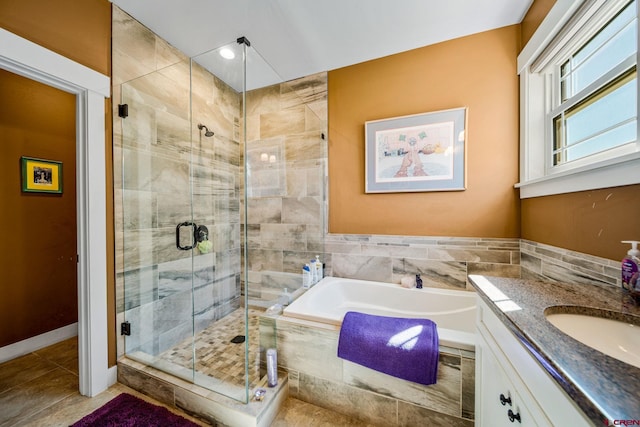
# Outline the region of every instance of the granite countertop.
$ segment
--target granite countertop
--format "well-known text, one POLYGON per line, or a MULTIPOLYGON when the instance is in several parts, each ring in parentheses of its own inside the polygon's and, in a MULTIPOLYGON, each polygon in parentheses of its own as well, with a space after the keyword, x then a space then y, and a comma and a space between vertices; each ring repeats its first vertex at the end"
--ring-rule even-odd
POLYGON ((545 319, 545 310, 597 315, 603 318, 601 310, 613 311, 615 316, 640 326, 640 308, 619 288, 611 286, 543 282, 531 280, 471 275, 469 279, 480 295, 502 321, 524 345, 558 384, 576 403, 595 425, 607 425, 606 420, 640 420, 640 369, 597 351, 566 335, 545 319), (509 300, 518 305, 520 309, 503 312, 499 307, 509 300), (496 289, 505 294, 501 297, 496 295, 496 289), (563 309, 551 308, 564 305, 563 309))

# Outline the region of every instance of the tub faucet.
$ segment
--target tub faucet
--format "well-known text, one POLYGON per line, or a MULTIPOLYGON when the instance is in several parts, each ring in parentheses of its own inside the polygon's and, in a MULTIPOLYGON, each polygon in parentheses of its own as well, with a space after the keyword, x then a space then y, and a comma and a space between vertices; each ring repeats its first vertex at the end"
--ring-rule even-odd
POLYGON ((416 288, 421 289, 423 288, 423 284, 422 280, 420 276, 420 274, 416 274, 416 288))

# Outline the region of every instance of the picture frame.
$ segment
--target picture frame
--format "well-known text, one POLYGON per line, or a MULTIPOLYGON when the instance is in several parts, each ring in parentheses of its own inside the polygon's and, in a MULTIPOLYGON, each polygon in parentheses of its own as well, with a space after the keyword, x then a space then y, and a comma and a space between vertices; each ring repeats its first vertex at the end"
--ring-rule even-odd
POLYGON ((21 160, 22 192, 35 193, 45 193, 62 194, 63 188, 62 162, 22 156, 21 160))
POLYGON ((465 107, 365 122, 365 193, 449 191, 462 191, 466 189, 465 150, 467 109, 465 107))

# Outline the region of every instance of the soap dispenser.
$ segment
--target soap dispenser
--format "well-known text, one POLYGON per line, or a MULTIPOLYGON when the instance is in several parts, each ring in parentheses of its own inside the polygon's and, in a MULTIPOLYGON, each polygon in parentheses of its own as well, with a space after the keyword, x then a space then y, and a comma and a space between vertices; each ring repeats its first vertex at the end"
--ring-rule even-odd
POLYGON ((622 260, 621 269, 622 285, 623 289, 633 292, 640 292, 639 270, 640 258, 640 250, 638 250, 638 245, 640 242, 636 241, 622 241, 622 243, 628 243, 632 245, 632 247, 627 253, 626 257, 622 260))
POLYGON ((317 281, 319 281, 323 279, 323 265, 319 257, 319 255, 316 255, 316 264, 315 264, 317 276, 317 281))

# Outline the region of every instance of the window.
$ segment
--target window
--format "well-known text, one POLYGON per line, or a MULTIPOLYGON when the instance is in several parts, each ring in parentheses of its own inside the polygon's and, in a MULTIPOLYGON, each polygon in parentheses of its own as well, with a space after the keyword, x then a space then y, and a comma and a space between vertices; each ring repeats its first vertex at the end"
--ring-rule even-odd
POLYGON ((637 66, 638 15, 637 0, 586 0, 579 2, 558 2, 518 58, 521 82, 521 182, 517 185, 521 190, 521 197, 528 197, 635 183, 640 182, 640 156, 637 113, 638 107, 637 66), (555 35, 549 37, 549 27, 558 28, 555 35), (632 174, 627 173, 634 167, 636 172, 632 174))

